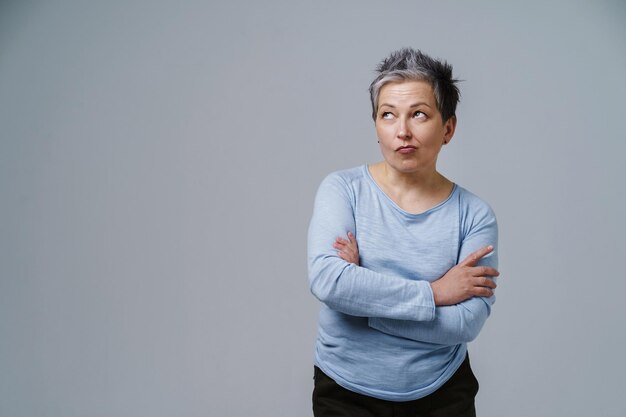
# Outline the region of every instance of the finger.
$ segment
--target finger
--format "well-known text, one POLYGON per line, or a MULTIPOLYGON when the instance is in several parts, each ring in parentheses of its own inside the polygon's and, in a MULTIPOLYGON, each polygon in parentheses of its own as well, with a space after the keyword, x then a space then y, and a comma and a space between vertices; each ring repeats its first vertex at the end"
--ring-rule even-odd
POLYGON ((337 250, 337 253, 348 254, 348 250, 347 252, 345 247, 337 246, 333 247, 337 250))
POLYGON ((471 275, 476 277, 481 276, 489 276, 496 277, 500 275, 498 271, 494 268, 486 266, 479 266, 477 267, 472 267, 471 275))
POLYGON ((351 260, 351 258, 347 255, 344 253, 340 251, 337 252, 337 253, 340 258, 347 262, 350 262, 351 260))
POLYGON ((465 258, 460 264, 466 266, 473 266, 482 258, 486 255, 493 251, 493 245, 488 245, 472 253, 465 258))
POLYGON ((492 291, 491 289, 484 287, 476 287, 478 288, 474 291, 474 295, 476 296, 483 297, 490 297, 494 295, 493 289, 492 291))
POLYGON ((352 232, 348 232, 348 237, 350 242, 355 245, 357 244, 354 234, 352 232))
POLYGON ((359 261, 356 261, 354 256, 348 253, 341 251, 337 251, 337 254, 340 258, 349 263, 356 263, 359 261))
POLYGON ((337 238, 335 242, 337 244, 342 245, 346 245, 350 244, 350 242, 341 238, 337 238))
POLYGON ((337 249, 338 250, 342 250, 346 247, 345 243, 340 242, 336 242, 334 243, 333 244, 333 248, 337 249))
POLYGON ((487 287, 493 289, 494 289, 498 286, 497 285, 492 279, 486 278, 481 278, 478 285, 482 286, 483 287, 487 287))

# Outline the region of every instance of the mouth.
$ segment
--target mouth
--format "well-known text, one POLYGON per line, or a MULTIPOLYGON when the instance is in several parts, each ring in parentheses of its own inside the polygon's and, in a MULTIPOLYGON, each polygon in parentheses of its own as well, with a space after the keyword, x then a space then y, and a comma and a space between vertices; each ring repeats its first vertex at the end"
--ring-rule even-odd
POLYGON ((414 146, 410 146, 410 145, 408 146, 403 146, 396 149, 397 152, 403 154, 407 154, 415 152, 416 149, 418 149, 414 146))

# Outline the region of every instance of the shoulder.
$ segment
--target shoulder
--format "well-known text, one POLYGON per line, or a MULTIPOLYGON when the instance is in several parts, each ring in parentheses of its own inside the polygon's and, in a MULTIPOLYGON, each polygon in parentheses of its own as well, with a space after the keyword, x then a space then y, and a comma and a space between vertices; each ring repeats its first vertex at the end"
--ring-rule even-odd
POLYGON ((360 189, 359 185, 365 180, 365 174, 366 166, 363 165, 347 169, 335 171, 327 175, 320 184, 319 192, 326 190, 338 190, 354 196, 356 190, 360 189))
POLYGON ((462 225, 468 230, 480 225, 491 224, 496 224, 497 222, 495 213, 491 206, 484 200, 473 193, 462 187, 457 185, 459 195, 460 211, 462 225))
POLYGON ((336 171, 331 173, 326 176, 321 183, 317 191, 316 200, 322 204, 341 201, 350 205, 354 208, 357 202, 361 197, 362 191, 367 181, 367 165, 362 165, 357 167, 336 171))
POLYGON ((342 183, 347 185, 360 181, 364 180, 364 169, 366 169, 364 165, 351 168, 335 171, 327 175, 322 182, 322 184, 329 182, 332 183, 342 183))
POLYGON ((459 200, 461 205, 461 209, 476 213, 482 213, 491 215, 495 217, 495 213, 489 204, 484 200, 468 190, 458 185, 457 185, 459 196, 459 200))
MULTIPOLYGON (((334 211, 340 211, 347 208, 354 210, 359 199, 360 189, 359 183, 363 182, 365 172, 363 167, 356 167, 330 173, 323 179, 317 191, 315 199, 315 211, 330 213, 334 211)), ((332 213, 331 216, 337 213, 332 213)))

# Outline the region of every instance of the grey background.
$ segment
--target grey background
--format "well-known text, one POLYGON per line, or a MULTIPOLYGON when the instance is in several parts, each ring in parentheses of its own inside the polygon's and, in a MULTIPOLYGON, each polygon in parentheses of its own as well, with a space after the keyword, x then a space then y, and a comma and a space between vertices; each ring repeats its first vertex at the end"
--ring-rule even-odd
POLYGON ((2 1, 0 14, 0 416, 311 416, 312 361, 318 304, 308 291, 306 273, 306 233, 316 187, 328 172, 380 159, 366 91, 378 61, 392 50, 409 45, 450 61, 463 81, 457 135, 440 157, 441 172, 490 202, 499 217, 501 273, 498 301, 482 334, 470 347, 473 366, 482 386, 477 403, 480 416, 626 416, 624 280, 624 98, 626 94, 626 4, 619 1, 483 2, 355 1, 320 2, 82 1, 2 1))

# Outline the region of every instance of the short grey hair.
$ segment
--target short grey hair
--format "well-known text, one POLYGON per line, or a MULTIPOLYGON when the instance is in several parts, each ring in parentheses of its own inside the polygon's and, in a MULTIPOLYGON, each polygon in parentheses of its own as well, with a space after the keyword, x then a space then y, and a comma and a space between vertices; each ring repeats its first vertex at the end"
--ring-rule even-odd
POLYGON ((441 114, 443 123, 455 115, 456 107, 460 97, 460 93, 456 84, 459 80, 452 78, 452 66, 445 61, 436 60, 418 50, 410 48, 404 48, 393 52, 379 64, 375 71, 379 74, 369 87, 372 110, 372 116, 375 122, 378 108, 378 101, 381 88, 388 83, 402 81, 425 81, 429 82, 433 90, 438 109, 441 114))

